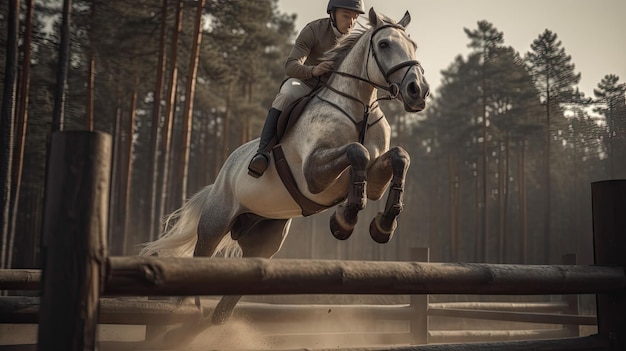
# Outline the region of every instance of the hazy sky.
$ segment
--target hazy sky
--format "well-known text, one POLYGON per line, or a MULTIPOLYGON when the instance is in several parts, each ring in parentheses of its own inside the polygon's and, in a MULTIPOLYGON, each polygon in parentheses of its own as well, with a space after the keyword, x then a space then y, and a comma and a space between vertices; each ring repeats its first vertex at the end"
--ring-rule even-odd
MULTIPOLYGON (((476 30, 478 21, 485 20, 493 24, 495 28, 504 34, 504 44, 511 46, 523 55, 530 50, 531 43, 547 29, 557 34, 566 53, 572 57, 576 73, 583 74, 578 88, 589 97, 593 97, 593 90, 606 74, 618 74, 621 84, 626 81, 626 0, 428 0, 364 0, 367 11, 370 7, 398 21, 407 9, 413 18, 407 29, 419 46, 417 56, 426 71, 426 76, 434 90, 440 85, 440 71, 447 68, 458 54, 467 55, 469 39, 462 29, 476 30)), ((279 0, 279 11, 290 14, 297 13, 296 28, 297 32, 307 23, 315 19, 326 16, 327 1, 279 0)))

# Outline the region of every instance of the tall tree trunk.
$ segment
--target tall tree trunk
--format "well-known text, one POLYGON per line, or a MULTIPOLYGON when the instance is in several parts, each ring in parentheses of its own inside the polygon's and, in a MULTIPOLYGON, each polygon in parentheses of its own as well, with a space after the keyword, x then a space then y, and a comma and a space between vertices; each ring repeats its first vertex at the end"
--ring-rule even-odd
POLYGON ((86 117, 86 128, 89 132, 94 130, 94 107, 95 85, 95 52, 94 48, 95 44, 94 35, 94 28, 96 8, 97 1, 91 1, 91 14, 90 12, 91 27, 89 33, 89 61, 87 83, 86 117))
POLYGON ((158 149, 160 144, 161 118, 161 102, 164 83, 164 79, 166 64, 166 48, 168 5, 168 0, 162 0, 161 15, 161 24, 158 61, 157 68, 157 75, 154 94, 150 147, 149 178, 150 191, 148 193, 150 197, 149 202, 149 236, 146 241, 153 241, 157 236, 159 217, 159 198, 157 194, 158 186, 160 183, 158 173, 159 156, 158 149))
POLYGON ((481 236, 482 238, 481 227, 481 215, 482 213, 480 207, 481 200, 480 185, 480 181, 478 169, 478 165, 473 171, 474 181, 474 228, 475 236, 474 260, 478 261, 481 259, 482 245, 481 236))
POLYGON ((121 195, 120 190, 123 184, 123 178, 120 176, 123 163, 122 160, 122 139, 121 135, 122 123, 122 102, 118 96, 113 129, 112 154, 112 165, 110 186, 111 188, 111 194, 109 202, 109 235, 108 239, 110 244, 109 249, 112 255, 122 255, 124 238, 123 235, 123 223, 120 218, 123 211, 120 211, 121 203, 121 195))
POLYGON ((63 11, 61 27, 61 37, 59 49, 59 55, 57 69, 57 89, 55 95, 52 126, 52 131, 59 131, 63 130, 64 124, 64 115, 66 92, 66 88, 69 68, 70 54, 70 29, 72 4, 71 0, 63 0, 63 11))
POLYGON ((520 145, 520 151, 518 167, 519 189, 519 204, 521 231, 521 263, 525 264, 529 263, 528 254, 528 229, 527 216, 526 187, 525 164, 525 158, 526 140, 522 139, 520 145))
POLYGON ((489 177, 488 165, 487 130, 488 127, 487 122, 486 99, 484 72, 483 73, 483 109, 482 132, 482 137, 483 141, 482 148, 482 199, 483 203, 482 214, 482 254, 480 258, 481 262, 488 262, 488 256, 489 248, 488 244, 489 240, 489 211, 488 175, 489 177))
POLYGON ((226 91, 226 103, 224 116, 222 150, 221 158, 216 161, 215 175, 216 176, 224 161, 227 157, 229 153, 229 138, 230 130, 231 104, 232 96, 233 82, 232 81, 228 83, 226 91))
POLYGON ((11 203, 12 167, 13 158, 15 119, 17 80, 16 74, 17 70, 18 52, 19 8, 19 0, 9 0, 9 9, 7 19, 7 40, 3 94, 0 121, 0 134, 2 142, 0 154, 0 169, 2 169, 2 188, 1 192, 2 206, 0 213, 0 221, 2 228, 2 237, 0 257, 0 268, 10 268, 10 263, 7 259, 9 251, 13 248, 8 246, 9 227, 11 203))
POLYGON ((138 94, 138 78, 135 78, 135 83, 132 91, 126 138, 126 156, 124 169, 125 173, 124 191, 122 193, 124 196, 123 212, 124 216, 124 244, 122 254, 125 255, 132 255, 136 253, 130 251, 129 248, 133 248, 138 243, 133 235, 134 231, 131 230, 131 223, 135 223, 132 211, 133 207, 131 203, 132 186, 133 166, 132 168, 133 152, 134 128, 135 124, 138 94))
POLYGON ((504 209, 505 205, 504 201, 505 199, 505 167, 506 163, 504 154, 507 147, 505 143, 501 142, 499 144, 498 156, 499 160, 498 165, 498 263, 504 263, 505 247, 505 213, 504 209))
POLYGON ((449 209, 449 214, 450 218, 449 222, 450 240, 450 246, 448 254, 449 255, 448 260, 456 260, 459 254, 458 249, 458 234, 457 230, 458 212, 458 174, 454 166, 454 160, 452 152, 448 152, 448 179, 449 209))
POLYGON ((194 34, 194 39, 192 49, 190 56, 189 71, 187 79, 186 99, 184 109, 184 115, 182 132, 183 132, 182 138, 183 156, 180 160, 179 165, 179 182, 181 185, 181 204, 187 199, 188 191, 188 182, 191 136, 191 131, 193 123, 193 104, 195 96, 196 77, 199 58, 199 50, 202 39, 202 17, 205 0, 197 0, 194 34))
POLYGON ((614 156, 615 152, 614 144, 614 140, 616 136, 615 129, 616 131, 615 124, 615 118, 613 118, 613 99, 611 98, 608 103, 609 107, 607 120, 609 121, 608 125, 609 137, 609 150, 610 172, 610 179, 615 179, 615 158, 614 156))
MULTIPOLYGON (((503 245, 505 251, 504 257, 507 257, 506 253, 506 249, 509 244, 511 234, 507 234, 507 229, 509 221, 509 197, 511 192, 509 178, 510 178, 511 164, 510 158, 511 158, 510 152, 512 147, 510 138, 509 133, 507 133, 505 143, 505 157, 504 180, 504 186, 503 203, 502 224, 501 229, 504 236, 503 238, 504 242, 503 245)), ((512 257, 508 258, 507 262, 512 262, 512 257)))
POLYGON ((178 71, 177 53, 180 34, 182 30, 182 8, 183 4, 182 0, 176 0, 176 14, 175 27, 170 50, 170 70, 168 92, 165 115, 165 120, 162 138, 163 146, 162 144, 163 155, 161 168, 163 176, 161 183, 161 198, 159 218, 169 211, 168 196, 167 196, 170 183, 169 175, 170 167, 170 154, 172 138, 173 122, 175 114, 176 95, 177 91, 178 71))
POLYGON ((481 262, 487 262, 489 249, 488 245, 489 239, 489 226, 488 185, 488 165, 487 130, 488 126, 487 121, 487 99, 486 76, 487 50, 486 46, 483 45, 483 53, 482 51, 483 62, 481 68, 481 76, 482 94, 481 98, 482 106, 482 137, 483 141, 482 148, 482 198, 483 202, 482 215, 482 249, 481 262))
POLYGON ((547 107, 546 114, 546 144, 545 167, 545 183, 546 187, 545 196, 544 229, 544 257, 543 264, 550 264, 551 242, 551 236, 550 231, 551 227, 550 223, 552 218, 551 211, 551 166, 550 162, 551 148, 551 102, 549 77, 549 73, 546 79, 546 92, 547 96, 546 107, 547 107))
MULTIPOLYGON (((245 143, 251 139, 252 132, 251 131, 252 126, 251 119, 252 115, 249 114, 243 119, 245 124, 242 130, 242 137, 241 144, 245 143)), ((248 98, 248 103, 251 104, 253 103, 254 83, 254 76, 248 76, 246 84, 246 94, 248 98)))
MULTIPOLYGON (((20 79, 19 97, 17 107, 17 124, 15 140, 16 144, 14 150, 15 154, 13 160, 12 177, 13 181, 11 198, 12 202, 10 215, 11 219, 9 233, 8 247, 13 249, 15 240, 18 213, 21 190, 23 170, 23 163, 27 130, 30 81, 30 72, 31 50, 32 34, 33 22, 34 0, 27 0, 26 5, 26 12, 24 25, 22 69, 20 79)), ((7 261, 10 265, 12 261, 12 250, 9 250, 7 261)))

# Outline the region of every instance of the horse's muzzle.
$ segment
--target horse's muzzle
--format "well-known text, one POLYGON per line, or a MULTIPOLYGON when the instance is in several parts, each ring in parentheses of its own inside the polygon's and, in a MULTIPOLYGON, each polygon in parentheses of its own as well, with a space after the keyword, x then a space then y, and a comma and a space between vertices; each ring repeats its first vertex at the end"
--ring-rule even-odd
POLYGON ((430 93, 429 86, 423 77, 415 72, 409 72, 405 80, 405 84, 400 89, 400 95, 404 104, 405 111, 410 112, 418 112, 424 110, 426 103, 426 99, 430 93))
POLYGON ((430 93, 430 87, 422 75, 418 71, 419 68, 415 67, 406 73, 407 74, 403 82, 404 83, 400 88, 400 95, 404 104, 404 110, 408 112, 418 112, 426 108, 426 99, 430 93))

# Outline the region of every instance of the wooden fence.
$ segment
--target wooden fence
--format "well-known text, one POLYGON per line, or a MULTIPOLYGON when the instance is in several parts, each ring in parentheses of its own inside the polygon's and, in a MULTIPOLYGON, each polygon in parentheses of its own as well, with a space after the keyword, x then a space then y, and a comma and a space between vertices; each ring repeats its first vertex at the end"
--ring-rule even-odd
MULTIPOLYGON (((595 265, 525 265, 401 262, 361 262, 355 261, 236 259, 196 258, 110 257, 106 255, 106 233, 110 161, 110 142, 108 136, 98 133, 76 132, 61 132, 53 135, 49 176, 47 181, 43 245, 44 268, 41 279, 42 296, 39 311, 38 350, 94 350, 96 343, 95 337, 101 294, 112 296, 246 295, 289 294, 366 294, 411 295, 418 300, 428 294, 521 295, 597 294, 598 335, 563 339, 445 345, 422 345, 378 348, 388 350, 626 350, 625 252, 626 246, 626 180, 592 183, 593 203, 595 265)), ((27 277, 18 284, 15 276, 4 288, 34 284, 35 271, 16 273, 27 277)), ((412 317, 411 321, 421 328, 420 321, 412 317)), ((414 306, 428 306, 422 302, 414 306)))
MULTIPOLYGON (((553 302, 462 302, 428 303, 428 295, 412 295, 408 304, 380 305, 343 305, 331 304, 299 305, 274 303, 240 303, 235 311, 234 320, 244 320, 260 334, 267 343, 295 348, 313 344, 311 340, 315 339, 317 345, 365 346, 383 343, 392 345, 541 339, 579 336, 579 325, 597 325, 595 316, 579 316, 577 295, 564 295, 564 300, 553 302), (429 323, 429 317, 448 320, 452 318, 457 319, 462 327, 454 330, 436 330, 442 322, 429 323), (479 329, 472 323, 472 331, 462 325, 466 319, 499 321, 499 324, 489 323, 479 329), (502 327, 503 322, 525 323, 515 329, 502 327), (558 326, 534 328, 538 324, 550 324, 558 326)), ((144 325, 149 327, 196 322, 203 316, 193 304, 179 306, 166 300, 150 300, 138 298, 122 298, 118 299, 107 297, 100 300, 98 324, 144 325)), ((0 323, 38 323, 39 298, 16 296, 0 299, 0 323)), ((0 272, 0 288, 27 289, 38 290, 39 271, 11 271, 0 272)), ((428 261, 428 249, 412 249, 413 261, 428 261)), ((150 343, 146 342, 144 346, 134 342, 135 349, 149 348, 150 343)), ((205 308, 217 300, 202 301, 205 308)), ((567 255, 565 260, 571 260, 573 255, 567 255)))

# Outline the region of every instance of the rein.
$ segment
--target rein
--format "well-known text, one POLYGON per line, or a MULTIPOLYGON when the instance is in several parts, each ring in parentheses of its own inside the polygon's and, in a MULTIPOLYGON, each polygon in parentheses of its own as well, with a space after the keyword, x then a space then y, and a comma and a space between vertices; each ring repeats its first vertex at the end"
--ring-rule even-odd
MULTIPOLYGON (((403 62, 392 67, 385 71, 376 55, 376 51, 373 46, 373 38, 380 30, 391 27, 404 31, 404 27, 394 24, 386 24, 375 29, 371 35, 370 40, 367 57, 366 67, 369 65, 370 51, 380 71, 389 85, 385 86, 375 83, 369 79, 369 74, 366 69, 366 78, 361 77, 350 73, 338 71, 333 71, 334 74, 358 80, 368 84, 375 88, 387 91, 389 95, 378 98, 368 105, 359 99, 353 96, 338 90, 326 84, 324 86, 329 90, 337 94, 357 102, 363 105, 364 111, 362 120, 358 122, 343 109, 339 106, 331 102, 316 95, 321 100, 331 105, 342 112, 345 115, 356 125, 359 130, 359 142, 364 145, 366 131, 368 127, 374 125, 384 118, 384 115, 371 124, 368 124, 369 116, 371 111, 378 108, 377 103, 382 100, 393 100, 398 98, 399 92, 399 85, 395 83, 389 83, 389 77, 395 72, 405 67, 417 66, 421 68, 419 61, 413 60, 403 62)), ((408 69, 401 81, 402 84, 408 73, 408 69)))

